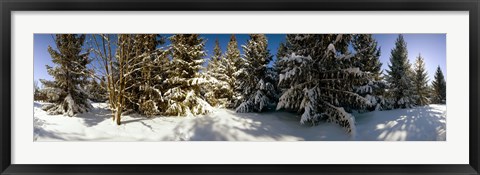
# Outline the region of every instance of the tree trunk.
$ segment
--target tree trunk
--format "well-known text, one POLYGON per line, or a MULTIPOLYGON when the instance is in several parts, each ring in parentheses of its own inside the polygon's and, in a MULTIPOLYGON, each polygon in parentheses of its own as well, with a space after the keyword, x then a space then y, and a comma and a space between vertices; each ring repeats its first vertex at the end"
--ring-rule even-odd
POLYGON ((114 117, 114 122, 115 120, 117 125, 121 125, 121 116, 122 110, 120 105, 118 106, 117 107, 116 113, 114 117))

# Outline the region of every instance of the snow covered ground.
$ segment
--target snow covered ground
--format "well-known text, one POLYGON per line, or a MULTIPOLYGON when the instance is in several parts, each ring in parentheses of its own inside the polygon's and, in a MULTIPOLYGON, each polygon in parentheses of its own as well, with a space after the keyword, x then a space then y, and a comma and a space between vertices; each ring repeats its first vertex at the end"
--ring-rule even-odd
POLYGON ((309 141, 328 140, 382 140, 395 141, 412 140, 433 141, 437 140, 444 141, 446 137, 446 105, 432 105, 410 109, 402 109, 355 114, 356 118, 356 135, 352 136, 343 129, 335 124, 329 123, 323 123, 314 127, 300 125, 298 115, 290 113, 276 111, 260 113, 236 113, 232 110, 220 109, 209 115, 194 117, 170 117, 158 116, 149 118, 135 114, 122 116, 122 125, 118 126, 112 121, 111 113, 105 103, 93 103, 94 109, 90 112, 71 117, 59 115, 47 115, 41 108, 42 103, 34 101, 34 141, 177 141, 184 140, 207 141, 297 141, 307 140, 309 141))

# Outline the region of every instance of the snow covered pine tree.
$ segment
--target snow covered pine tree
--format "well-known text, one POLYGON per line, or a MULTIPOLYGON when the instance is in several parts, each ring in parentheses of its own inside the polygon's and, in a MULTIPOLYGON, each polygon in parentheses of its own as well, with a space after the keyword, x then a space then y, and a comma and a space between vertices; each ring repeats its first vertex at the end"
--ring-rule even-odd
POLYGON ((227 104, 229 95, 231 97, 232 90, 228 82, 230 78, 226 71, 227 62, 225 60, 222 56, 222 52, 219 43, 218 39, 216 39, 214 48, 213 55, 208 63, 206 73, 206 77, 210 83, 205 86, 205 91, 207 91, 205 95, 206 99, 212 106, 225 107, 227 104))
POLYGON ((44 86, 42 90, 53 104, 47 104, 41 108, 51 115, 63 114, 71 117, 78 113, 86 112, 92 107, 88 99, 88 94, 82 89, 88 82, 86 77, 90 76, 86 66, 90 61, 88 57, 89 52, 81 53, 83 44, 85 39, 85 35, 67 34, 57 34, 54 38, 57 50, 55 50, 49 45, 48 50, 52 58, 52 62, 58 66, 52 67, 46 65, 48 73, 55 79, 52 81, 44 80, 40 80, 44 86))
POLYGON ((227 95, 226 95, 228 100, 227 107, 229 108, 233 108, 237 106, 241 103, 240 99, 241 89, 240 89, 235 85, 236 81, 237 80, 240 73, 239 71, 242 66, 244 62, 240 55, 240 51, 238 48, 238 44, 235 35, 231 34, 230 40, 227 46, 227 48, 224 59, 222 59, 222 63, 225 67, 225 73, 228 77, 227 82, 229 86, 229 90, 227 91, 227 95))
POLYGON ((440 70, 440 66, 438 66, 436 72, 434 76, 434 80, 432 83, 432 88, 433 86, 432 93, 432 103, 439 104, 446 104, 446 82, 444 78, 444 76, 441 69, 440 70))
MULTIPOLYGON (((276 60, 273 64, 273 69, 275 72, 277 76, 276 83, 276 87, 278 95, 284 94, 283 93, 290 87, 284 86, 279 86, 279 77, 282 73, 282 69, 283 70, 287 69, 288 64, 285 64, 289 62, 284 61, 280 61, 282 58, 287 57, 291 55, 292 49, 291 44, 290 46, 289 41, 293 41, 293 39, 291 37, 295 35, 288 35, 286 36, 287 40, 288 41, 280 43, 278 49, 277 48, 276 60)), ((281 98, 278 96, 277 99, 281 98)))
POLYGON ((171 42, 170 51, 172 58, 171 65, 167 72, 169 77, 166 81, 168 86, 164 95, 164 100, 166 100, 167 106, 165 113, 168 115, 196 115, 208 113, 212 111, 211 105, 206 102, 201 94, 200 95, 201 86, 207 83, 206 79, 202 78, 200 74, 200 70, 204 61, 203 56, 205 55, 203 39, 197 34, 177 34, 170 37, 169 38, 171 42))
POLYGON ((170 66, 169 51, 162 48, 157 48, 156 50, 148 54, 143 55, 145 60, 143 66, 147 69, 143 69, 142 73, 142 77, 147 80, 141 87, 142 92, 140 110, 143 114, 150 115, 162 114, 167 108, 167 102, 163 99, 163 95, 166 91, 168 84, 166 81, 168 78, 168 71, 170 66))
POLYGON ((285 66, 281 64, 285 62, 279 62, 280 59, 285 57, 289 55, 290 54, 286 52, 288 51, 287 48, 286 43, 280 43, 278 48, 277 51, 276 58, 278 59, 274 62, 273 66, 273 70, 278 74, 276 75, 280 75, 282 69, 283 70, 285 68, 281 66, 285 66))
POLYGON ((267 39, 265 35, 261 34, 250 34, 250 38, 247 42, 247 44, 242 46, 244 51, 243 59, 244 63, 239 71, 237 82, 238 87, 241 91, 240 96, 241 104, 236 108, 236 112, 260 112, 267 108, 268 106, 273 104, 276 96, 274 87, 275 79, 271 74, 272 71, 268 71, 268 65, 272 59, 272 58, 267 47, 267 39))
POLYGON ((163 38, 157 34, 136 34, 134 37, 133 53, 134 53, 132 60, 130 63, 133 70, 129 75, 131 81, 126 83, 130 93, 129 100, 131 105, 130 107, 135 111, 148 116, 160 114, 160 111, 158 106, 161 101, 161 91, 164 89, 159 89, 155 80, 161 72, 157 71, 160 65, 156 64, 157 59, 162 59, 164 52, 156 47, 164 43, 163 38))
POLYGON ((413 78, 414 74, 411 68, 411 64, 409 63, 408 56, 407 45, 404 40, 403 35, 400 34, 397 39, 395 43, 395 48, 391 50, 390 63, 386 78, 389 87, 387 90, 388 95, 393 101, 393 108, 408 108, 413 107, 416 101, 414 94, 415 94, 413 82, 413 78))
POLYGON ((43 93, 43 92, 38 85, 38 81, 34 81, 34 101, 47 101, 48 98, 47 97, 45 93, 43 93))
POLYGON ((427 105, 430 103, 429 98, 428 75, 425 69, 425 64, 424 60, 421 56, 420 54, 419 54, 416 60, 414 68, 415 76, 413 80, 414 87, 415 89, 415 93, 416 105, 423 106, 427 105))
MULTIPOLYGON (((351 59, 352 63, 351 67, 358 67, 361 71, 370 73, 371 75, 367 83, 360 86, 354 88, 354 92, 359 94, 366 98, 370 101, 370 106, 366 108, 368 111, 377 110, 388 108, 388 103, 385 97, 385 91, 386 85, 383 79, 382 72, 381 68, 382 64, 379 59, 380 55, 380 50, 377 46, 377 43, 371 34, 357 34, 353 35, 352 42, 352 46, 355 52, 356 52, 355 57, 351 59)), ((358 110, 363 110, 361 109, 355 109, 358 110)))
POLYGON ((87 85, 86 84, 85 91, 87 92, 88 96, 89 99, 94 102, 104 102, 107 100, 107 96, 108 97, 105 83, 101 79, 101 83, 100 84, 95 80, 91 79, 87 85))
POLYGON ((370 101, 356 93, 353 93, 353 87, 359 86, 368 82, 370 74, 363 72, 357 67, 351 67, 351 60, 355 55, 347 53, 351 35, 299 34, 287 35, 288 51, 289 55, 278 60, 282 66, 281 74, 279 76, 279 84, 281 88, 286 89, 281 96, 276 109, 286 109, 295 110, 302 114, 300 122, 303 124, 310 123, 315 126, 319 120, 325 119, 330 122, 336 123, 343 127, 351 134, 355 136, 355 120, 354 116, 346 112, 342 106, 346 104, 360 108, 365 108, 370 105, 370 101))

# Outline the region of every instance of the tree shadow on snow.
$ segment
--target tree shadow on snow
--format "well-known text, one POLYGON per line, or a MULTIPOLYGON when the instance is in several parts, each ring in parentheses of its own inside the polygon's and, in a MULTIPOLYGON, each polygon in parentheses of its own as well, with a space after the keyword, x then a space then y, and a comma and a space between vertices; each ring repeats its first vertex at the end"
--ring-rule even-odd
POLYGON ((99 140, 106 139, 108 138, 96 138, 93 140, 84 138, 84 135, 83 135, 76 133, 69 133, 57 131, 44 130, 46 129, 39 127, 35 127, 34 130, 34 141, 37 141, 38 138, 43 138, 40 140, 45 140, 45 139, 53 141, 94 141, 99 140))
POLYGON ((393 110, 386 115, 384 112, 378 112, 371 115, 360 118, 357 121, 357 130, 363 138, 356 138, 360 140, 376 140, 399 141, 428 141, 445 140, 446 124, 445 117, 444 119, 445 113, 442 111, 434 110, 430 107, 424 106, 426 107, 418 107, 411 109, 407 109, 393 110), (372 122, 367 125, 366 122, 372 122))
POLYGON ((34 102, 34 109, 37 108, 41 109, 42 108, 42 104, 41 104, 38 102, 34 102))
POLYGON ((343 128, 333 123, 328 123, 324 121, 320 121, 317 125, 305 124, 300 123, 300 114, 288 112, 281 112, 272 110, 260 113, 255 113, 255 115, 238 113, 236 114, 242 118, 247 118, 259 123, 261 125, 250 127, 235 127, 239 130, 255 137, 268 138, 264 141, 273 140, 303 141, 346 141, 351 140, 351 135, 346 132, 343 128))
POLYGON ((93 141, 105 139, 108 139, 108 137, 96 138, 94 140, 86 138, 84 138, 84 135, 77 133, 64 132, 56 130, 48 130, 44 128, 48 128, 49 125, 55 125, 50 123, 49 123, 44 120, 36 118, 34 118, 34 126, 33 141, 37 141, 40 137, 41 140, 62 141, 93 141))
POLYGON ((33 126, 34 127, 33 140, 36 141, 39 137, 44 138, 50 138, 60 140, 66 140, 62 137, 57 133, 45 130, 46 129, 42 128, 53 124, 48 123, 44 120, 34 117, 33 126))
POLYGON ((142 121, 149 120, 150 120, 156 117, 157 116, 148 116, 142 115, 135 113, 131 113, 133 114, 129 114, 127 119, 123 119, 125 120, 120 123, 125 124, 127 124, 139 122, 144 125, 145 125, 145 122, 142 121))
MULTIPOLYGON (((183 122, 178 124, 174 129, 174 134, 166 137, 162 140, 178 140, 182 141, 186 140, 197 141, 231 141, 235 140, 238 141, 247 140, 246 135, 240 132, 239 127, 246 128, 259 128, 261 124, 260 122, 255 122, 251 120, 245 119, 245 121, 239 122, 234 120, 240 120, 232 116, 226 116, 218 114, 211 114, 203 116, 199 116, 192 120, 188 122, 183 122), (241 126, 234 126, 231 124, 237 124, 241 126)), ((254 115, 259 115, 257 114, 251 114, 254 115)))
POLYGON ((174 128, 174 135, 166 137, 162 140, 182 140, 205 141, 245 141, 249 140, 264 141, 286 140, 291 141, 314 140, 349 140, 349 135, 341 128, 335 125, 334 128, 344 136, 332 136, 327 132, 318 132, 318 128, 301 125, 297 114, 284 112, 270 111, 259 113, 237 113, 231 110, 226 110, 226 113, 214 114, 211 116, 201 116, 190 122, 181 123, 174 128))
POLYGON ((83 120, 83 122, 87 127, 91 127, 95 126, 104 121, 108 119, 112 120, 113 115, 111 110, 103 108, 97 107, 93 108, 89 112, 81 114, 78 114, 74 117, 77 117, 83 120))

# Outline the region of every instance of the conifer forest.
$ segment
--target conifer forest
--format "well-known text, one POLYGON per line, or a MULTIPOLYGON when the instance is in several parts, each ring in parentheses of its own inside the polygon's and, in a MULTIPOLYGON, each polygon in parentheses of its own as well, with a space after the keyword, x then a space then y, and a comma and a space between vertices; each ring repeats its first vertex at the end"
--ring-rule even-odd
MULTIPOLYGON (((445 47, 445 42, 429 41, 412 34, 208 34, 35 34, 33 109, 34 113, 34 131, 33 136, 35 141, 259 141, 320 141, 325 140, 356 141, 446 141, 446 67, 445 50, 415 42, 434 42, 445 47), (444 58, 434 56, 439 53, 444 58)), ((429 34, 434 35, 445 38, 444 34, 429 34)))

